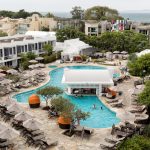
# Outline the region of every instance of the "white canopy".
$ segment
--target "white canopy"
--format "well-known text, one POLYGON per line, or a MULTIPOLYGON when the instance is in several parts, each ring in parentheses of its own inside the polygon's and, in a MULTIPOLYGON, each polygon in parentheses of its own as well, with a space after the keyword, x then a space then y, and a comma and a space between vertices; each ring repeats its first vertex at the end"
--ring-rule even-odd
POLYGON ((141 56, 146 54, 149 53, 150 53, 150 49, 146 49, 140 52, 141 53, 136 54, 138 57, 142 57, 141 56))
POLYGON ((65 68, 64 71, 64 75, 62 80, 62 84, 113 84, 113 81, 110 75, 110 74, 109 70, 70 70, 67 68, 65 68))

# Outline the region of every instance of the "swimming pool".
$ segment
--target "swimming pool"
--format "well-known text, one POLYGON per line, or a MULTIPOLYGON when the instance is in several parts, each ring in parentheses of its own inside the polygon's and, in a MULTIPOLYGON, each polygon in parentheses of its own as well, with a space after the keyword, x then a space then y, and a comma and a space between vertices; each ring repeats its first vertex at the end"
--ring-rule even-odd
MULTIPOLYGON (((63 97, 71 99, 72 102, 79 107, 85 112, 90 111, 91 114, 89 118, 85 121, 81 121, 81 125, 88 127, 97 128, 104 128, 111 127, 114 122, 115 126, 117 124, 121 121, 120 119, 116 118, 116 113, 112 111, 101 102, 97 96, 85 96, 82 98, 78 97, 80 98, 76 99, 75 96, 72 96, 68 95, 64 92, 62 96, 63 97), (92 108, 93 104, 96 104, 96 109, 94 109, 92 108), (99 109, 103 106, 103 110, 99 109)), ((49 74, 51 78, 49 82, 45 85, 41 87, 43 87, 47 85, 56 86, 60 87, 64 89, 68 86, 67 85, 61 84, 62 79, 64 70, 64 66, 63 68, 59 68, 52 70, 49 74)), ((17 101, 23 103, 27 103, 30 95, 35 94, 37 89, 35 90, 34 90, 18 94, 13 96, 13 98, 17 99, 17 101)), ((107 68, 95 66, 69 66, 65 68, 74 69, 105 69, 107 68)), ((41 97, 40 97, 41 101, 46 101, 41 97)))
POLYGON ((59 66, 54 65, 51 65, 47 67, 51 68, 55 68, 59 66))

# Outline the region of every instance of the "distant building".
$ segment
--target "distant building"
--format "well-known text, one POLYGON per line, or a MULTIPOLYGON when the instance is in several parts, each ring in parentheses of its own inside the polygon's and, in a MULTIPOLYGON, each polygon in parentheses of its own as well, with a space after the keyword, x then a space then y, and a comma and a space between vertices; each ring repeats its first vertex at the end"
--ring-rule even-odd
POLYGON ((82 26, 82 31, 84 34, 85 30, 85 22, 81 20, 76 20, 69 18, 54 18, 54 20, 50 20, 49 23, 49 30, 52 31, 52 28, 60 29, 64 29, 67 25, 68 27, 68 23, 70 25, 72 29, 76 29, 77 27, 77 26, 81 24, 82 26))
POLYGON ((42 18, 38 16, 40 15, 36 14, 34 14, 30 17, 28 17, 25 19, 21 18, 17 19, 12 19, 8 17, 0 17, 0 30, 1 32, 5 32, 9 34, 9 35, 20 34, 24 34, 28 31, 42 31, 43 27, 49 28, 49 21, 54 19, 52 18, 42 18))

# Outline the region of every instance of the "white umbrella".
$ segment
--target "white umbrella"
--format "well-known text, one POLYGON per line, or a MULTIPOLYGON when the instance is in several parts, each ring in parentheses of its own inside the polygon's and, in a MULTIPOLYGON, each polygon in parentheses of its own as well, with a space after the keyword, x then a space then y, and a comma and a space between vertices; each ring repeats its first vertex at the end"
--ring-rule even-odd
POLYGON ((140 94, 142 91, 142 90, 134 88, 127 91, 130 93, 131 93, 132 96, 132 94, 136 95, 140 94))
POLYGON ((4 70, 0 69, 0 72, 4 70))
POLYGON ((127 54, 129 52, 123 51, 122 50, 121 54, 127 54))
POLYGON ((1 131, 7 128, 8 127, 8 123, 7 123, 0 121, 0 131, 1 131))
POLYGON ((7 70, 7 72, 13 74, 18 72, 18 71, 14 69, 9 69, 11 70, 7 70))
POLYGON ((37 74, 41 72, 41 70, 36 70, 38 69, 30 71, 32 74, 37 74))
POLYGON ((106 54, 112 54, 112 52, 106 52, 106 54))
POLYGON ((124 112, 115 114, 117 115, 115 116, 123 121, 129 120, 133 120, 135 117, 136 116, 132 113, 126 111, 124 112))
POLYGON ((23 121, 33 118, 33 116, 32 112, 26 111, 27 112, 23 112, 25 111, 21 112, 15 115, 14 119, 21 121, 23 121))
POLYGON ((40 127, 43 123, 41 120, 34 118, 33 119, 29 119, 23 122, 23 126, 27 128, 36 129, 40 127))
POLYGON ((3 139, 8 139, 8 145, 9 143, 9 139, 15 138, 16 137, 20 135, 20 131, 18 131, 14 129, 6 129, 0 132, 0 138, 3 139))
POLYGON ((7 106, 17 102, 17 100, 12 98, 6 98, 6 99, 1 102, 1 103, 3 106, 7 106))
POLYGON ((41 57, 38 57, 34 59, 38 60, 43 60, 45 58, 41 57))
POLYGON ((112 53, 116 54, 121 53, 119 51, 115 51, 112 53))
POLYGON ((56 53, 56 55, 56 60, 58 57, 56 53))
POLYGON ((21 105, 17 103, 13 103, 15 104, 11 104, 11 105, 7 107, 7 110, 12 111, 19 111, 25 108, 21 105))
POLYGON ((8 84, 12 82, 12 80, 6 79, 4 79, 4 80, 0 82, 2 84, 0 85, 7 84, 8 84))
POLYGON ((111 90, 116 91, 123 91, 123 88, 117 86, 113 86, 108 88, 111 90))
POLYGON ((28 61, 31 63, 37 63, 39 61, 33 60, 28 61))
POLYGON ((32 71, 30 71, 26 74, 29 76, 33 76, 37 74, 36 73, 32 71))
POLYGON ((141 90, 145 90, 144 89, 146 86, 143 84, 141 85, 136 85, 136 88, 141 90))
POLYGON ((32 68, 36 67, 34 66, 36 65, 30 65, 27 67, 32 68))
POLYGON ((44 67, 45 65, 42 63, 41 63, 36 64, 40 67, 44 67))
POLYGON ((2 77, 6 76, 6 74, 0 73, 0 77, 2 77))

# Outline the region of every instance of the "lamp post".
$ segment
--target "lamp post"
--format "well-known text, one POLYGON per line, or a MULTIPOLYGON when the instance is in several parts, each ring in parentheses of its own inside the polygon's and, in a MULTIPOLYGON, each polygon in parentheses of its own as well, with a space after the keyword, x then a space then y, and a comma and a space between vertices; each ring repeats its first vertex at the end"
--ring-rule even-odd
POLYGON ((144 75, 146 71, 144 69, 143 71, 143 85, 144 83, 144 75))

